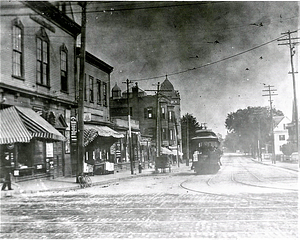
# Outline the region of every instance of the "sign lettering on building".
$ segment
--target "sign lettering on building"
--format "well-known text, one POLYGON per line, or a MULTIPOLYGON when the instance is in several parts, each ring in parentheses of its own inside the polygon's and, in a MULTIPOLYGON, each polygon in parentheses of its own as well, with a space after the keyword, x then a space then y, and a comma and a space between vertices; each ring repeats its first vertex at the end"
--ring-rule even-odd
POLYGON ((70 122, 70 129, 71 129, 70 131, 71 143, 77 143, 77 121, 75 117, 71 117, 70 122))

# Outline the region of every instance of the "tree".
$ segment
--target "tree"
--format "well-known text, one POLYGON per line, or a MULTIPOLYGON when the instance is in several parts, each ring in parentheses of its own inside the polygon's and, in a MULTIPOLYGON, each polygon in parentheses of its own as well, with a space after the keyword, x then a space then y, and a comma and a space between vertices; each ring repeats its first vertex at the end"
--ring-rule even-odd
POLYGON ((295 143, 289 143, 282 145, 282 150, 283 154, 288 156, 292 154, 293 152, 297 152, 297 144, 295 143))
POLYGON ((187 113, 182 117, 180 121, 181 121, 182 142, 183 153, 187 158, 187 132, 188 130, 189 140, 189 156, 191 156, 191 138, 193 138, 195 136, 196 130, 199 126, 199 124, 194 116, 192 116, 192 114, 187 113))
MULTIPOLYGON (((236 145, 235 146, 235 150, 239 149, 245 152, 250 152, 253 154, 257 153, 258 146, 258 139, 261 145, 271 141, 271 131, 272 127, 271 122, 271 115, 269 107, 249 107, 245 109, 240 109, 235 112, 228 113, 225 123, 226 128, 229 130, 229 133, 234 133, 234 135, 228 135, 228 137, 235 138, 236 145)), ((283 113, 279 110, 273 109, 273 116, 283 116, 283 113)), ((231 143, 234 140, 230 139, 231 143)), ((229 142, 229 139, 226 141, 229 142)))

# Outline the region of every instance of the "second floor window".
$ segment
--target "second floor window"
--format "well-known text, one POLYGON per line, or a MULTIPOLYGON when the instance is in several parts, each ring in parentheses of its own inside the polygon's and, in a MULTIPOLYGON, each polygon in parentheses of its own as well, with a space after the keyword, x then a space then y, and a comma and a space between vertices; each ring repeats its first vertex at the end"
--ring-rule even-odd
POLYGON ((93 89, 94 91, 93 87, 94 89, 94 83, 93 85, 94 81, 94 78, 91 76, 89 76, 89 92, 90 102, 94 102, 94 96, 93 89))
POLYGON ((103 105, 106 106, 107 106, 107 83, 105 82, 103 82, 103 105))
POLYGON ((154 117, 153 114, 153 108, 151 107, 147 107, 149 108, 145 108, 144 111, 145 114, 144 115, 145 118, 152 119, 154 117))
POLYGON ((285 139, 285 135, 279 135, 279 139, 280 141, 284 141, 285 139))
POLYGON ((98 78, 97 80, 97 104, 100 104, 101 106, 101 82, 98 78))
POLYGON ((18 77, 23 77, 23 26, 21 22, 17 19, 13 21, 13 35, 12 33, 13 41, 13 54, 12 58, 13 60, 12 64, 13 63, 12 75, 18 77))
POLYGON ((61 60, 61 91, 66 92, 68 92, 68 76, 67 59, 67 49, 64 44, 61 48, 61 56, 60 54, 61 60))
POLYGON ((161 119, 165 119, 166 118, 165 109, 164 107, 161 107, 161 119))
POLYGON ((37 37, 37 83, 45 86, 49 86, 49 41, 44 29, 41 29, 41 30, 37 37))

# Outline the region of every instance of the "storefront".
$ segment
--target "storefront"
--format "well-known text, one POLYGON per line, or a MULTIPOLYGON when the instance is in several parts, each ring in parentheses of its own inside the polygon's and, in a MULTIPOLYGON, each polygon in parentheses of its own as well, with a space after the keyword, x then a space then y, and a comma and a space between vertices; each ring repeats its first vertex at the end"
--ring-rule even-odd
POLYGON ((125 137, 124 135, 115 131, 107 126, 103 126, 86 124, 84 126, 84 135, 85 157, 85 161, 84 165, 85 171, 92 172, 97 175, 102 174, 113 173, 114 171, 115 153, 112 153, 111 150, 112 145, 120 139, 125 137), (90 165, 93 165, 92 170, 90 165))
POLYGON ((15 181, 19 181, 28 180, 34 178, 49 176, 55 177, 55 173, 58 171, 57 167, 60 159, 62 159, 61 142, 65 141, 65 137, 44 119, 31 109, 17 106, 13 106, 5 109, 0 110, 1 127, 0 130, 0 138, 1 166, 10 167, 15 181))

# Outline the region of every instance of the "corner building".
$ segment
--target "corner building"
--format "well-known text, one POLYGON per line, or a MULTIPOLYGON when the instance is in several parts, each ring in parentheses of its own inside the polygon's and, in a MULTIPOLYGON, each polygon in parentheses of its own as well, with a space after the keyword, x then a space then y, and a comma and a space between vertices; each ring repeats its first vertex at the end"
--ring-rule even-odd
POLYGON ((160 88, 158 95, 147 95, 146 92, 139 88, 137 84, 127 91, 121 92, 121 90, 117 84, 112 88, 112 96, 110 99, 110 108, 112 117, 126 118, 128 113, 128 107, 132 119, 139 121, 141 137, 141 149, 144 162, 154 163, 156 156, 156 147, 158 143, 162 147, 166 147, 172 150, 177 150, 177 143, 180 153, 182 150, 181 127, 180 120, 181 115, 180 104, 180 96, 179 92, 175 90, 171 82, 166 78, 160 88))
POLYGON ((1 50, 0 108, 1 120, 0 138, 1 166, 5 166, 10 168, 16 181, 49 176, 53 178, 63 176, 70 176, 72 172, 70 152, 70 118, 72 109, 78 108, 75 99, 75 71, 76 65, 75 61, 76 39, 82 28, 72 19, 65 14, 56 6, 49 2, 28 1, 24 2, 12 1, 3 1, 1 5, 1 50))

